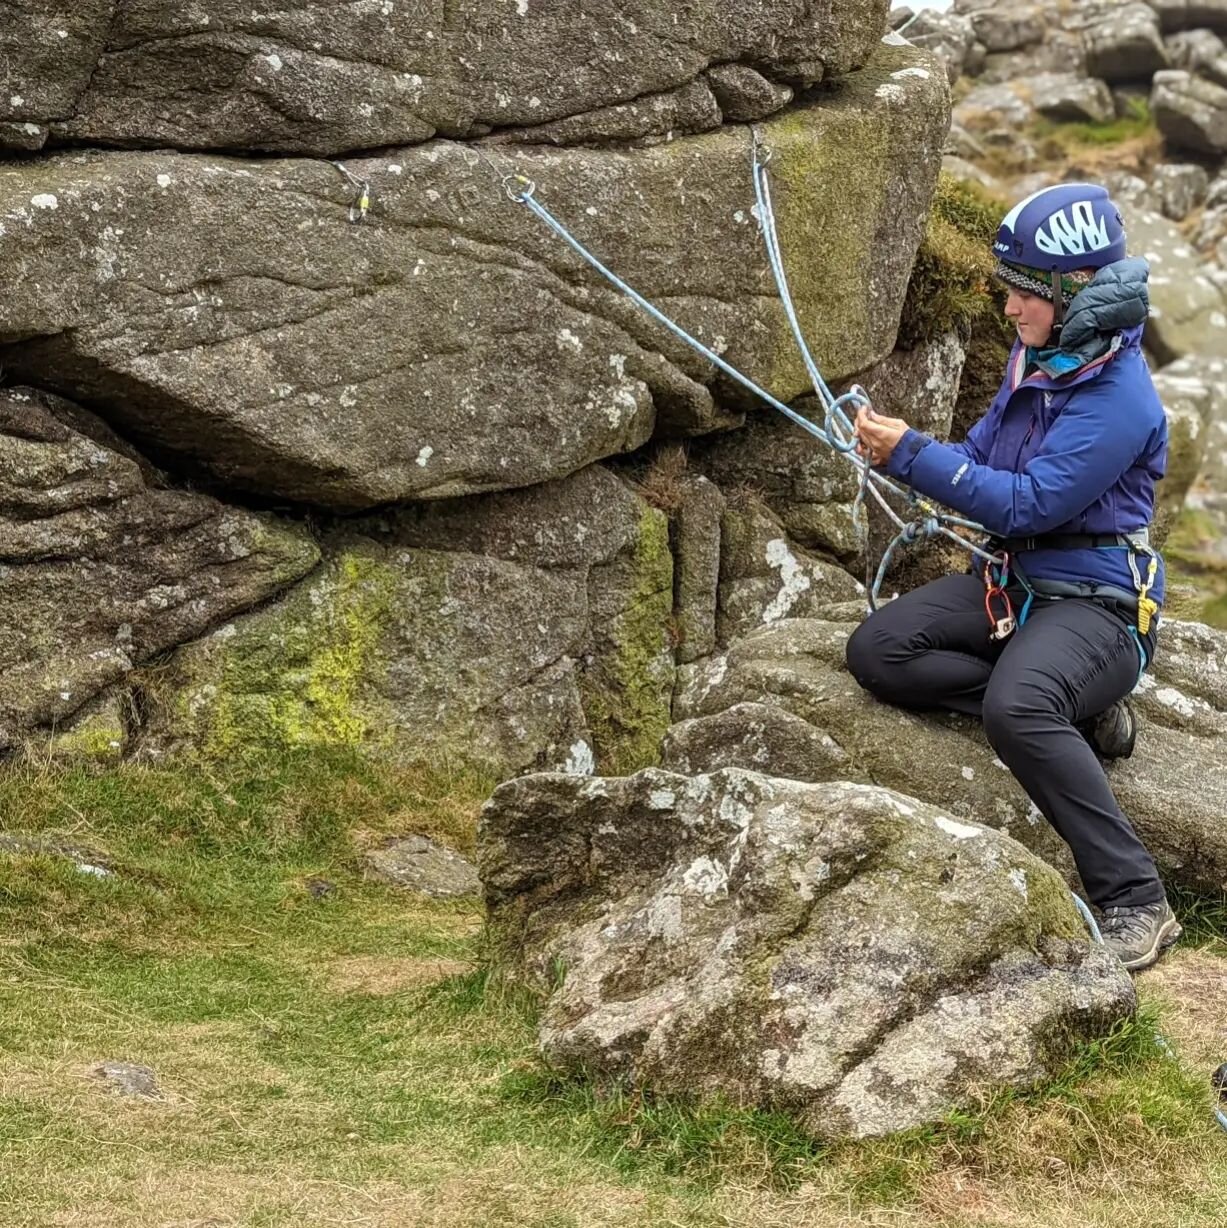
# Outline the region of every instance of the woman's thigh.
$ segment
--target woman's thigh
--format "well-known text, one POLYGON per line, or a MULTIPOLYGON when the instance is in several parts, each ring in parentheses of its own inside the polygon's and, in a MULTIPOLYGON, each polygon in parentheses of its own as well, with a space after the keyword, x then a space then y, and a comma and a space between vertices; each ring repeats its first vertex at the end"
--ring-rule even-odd
POLYGON ((1056 713, 1074 724, 1095 716, 1131 692, 1136 685, 1140 663, 1136 641, 1121 618, 1093 602, 1079 599, 1065 599, 1039 605, 1008 643, 992 673, 985 699, 986 716, 991 709, 1015 712, 1039 708, 1056 713))

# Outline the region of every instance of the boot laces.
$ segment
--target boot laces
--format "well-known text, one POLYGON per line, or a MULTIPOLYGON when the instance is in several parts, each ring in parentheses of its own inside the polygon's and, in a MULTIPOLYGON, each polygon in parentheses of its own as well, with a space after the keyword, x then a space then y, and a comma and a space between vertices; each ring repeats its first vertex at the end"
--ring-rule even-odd
POLYGON ((1161 905, 1145 905, 1136 907, 1121 906, 1108 908, 1104 911, 1101 932, 1105 938, 1121 939, 1129 941, 1146 937, 1161 909, 1161 905))

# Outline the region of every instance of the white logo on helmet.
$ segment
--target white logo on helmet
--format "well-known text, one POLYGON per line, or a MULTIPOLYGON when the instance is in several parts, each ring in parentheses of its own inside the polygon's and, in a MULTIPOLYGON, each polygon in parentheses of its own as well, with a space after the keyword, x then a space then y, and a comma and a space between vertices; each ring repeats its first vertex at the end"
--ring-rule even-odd
POLYGON ((1096 218, 1092 202, 1080 201, 1051 215, 1036 231, 1035 240, 1040 250, 1051 256, 1082 255, 1102 250, 1110 246, 1106 218, 1096 218))

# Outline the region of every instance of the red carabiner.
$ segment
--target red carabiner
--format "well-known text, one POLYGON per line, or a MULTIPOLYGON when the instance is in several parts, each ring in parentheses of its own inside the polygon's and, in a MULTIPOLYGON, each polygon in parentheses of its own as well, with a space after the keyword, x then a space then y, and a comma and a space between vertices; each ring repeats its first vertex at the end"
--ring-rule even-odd
POLYGON ((985 608, 990 627, 990 640, 1001 641, 1007 639, 1014 631, 1017 625, 1011 600, 1006 590, 1009 572, 1008 567, 1008 556, 1003 556, 1001 567, 1001 576, 999 581, 994 581, 992 574, 992 565, 985 566, 984 577, 986 589, 985 608), (1003 611, 999 617, 994 608, 994 600, 1000 602, 1003 611))

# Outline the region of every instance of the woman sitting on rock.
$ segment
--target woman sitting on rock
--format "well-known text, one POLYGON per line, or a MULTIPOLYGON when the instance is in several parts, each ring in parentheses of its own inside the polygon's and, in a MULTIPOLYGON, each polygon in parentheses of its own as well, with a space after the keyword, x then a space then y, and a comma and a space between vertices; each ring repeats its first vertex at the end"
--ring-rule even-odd
POLYGON ((1121 214, 1101 186, 1068 183, 1035 193, 1008 212, 997 235, 995 276, 1009 288, 1005 312, 1019 334, 1000 391, 962 444, 944 444, 865 408, 856 422, 860 452, 919 492, 986 526, 1006 563, 974 574, 946 576, 900 597, 868 618, 847 644, 848 667, 863 687, 892 704, 918 709, 937 707, 980 716, 991 745, 1071 849, 1089 899, 1101 910, 1104 941, 1130 970, 1149 966, 1180 934, 1152 858, 1118 806, 1098 759, 1131 755, 1135 738, 1134 717, 1125 701, 1154 655, 1164 580, 1162 561, 1147 543, 1156 483, 1166 470, 1168 425, 1140 346, 1148 309, 1147 262, 1127 258, 1121 214))

